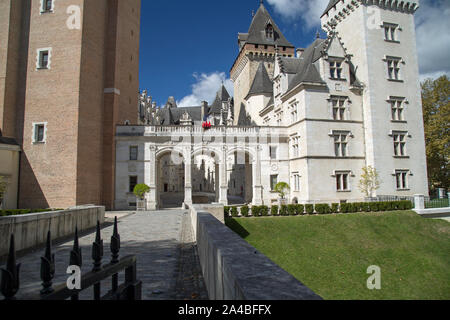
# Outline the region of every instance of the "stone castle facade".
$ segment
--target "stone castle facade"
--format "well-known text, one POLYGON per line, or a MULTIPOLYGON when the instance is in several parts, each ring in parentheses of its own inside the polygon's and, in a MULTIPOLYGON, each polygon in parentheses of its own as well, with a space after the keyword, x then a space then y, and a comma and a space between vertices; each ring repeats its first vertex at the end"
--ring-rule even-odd
POLYGON ((239 52, 230 72, 234 85, 234 99, 216 104, 224 95, 221 88, 214 104, 182 110, 169 101, 164 108, 147 108, 145 127, 118 127, 116 208, 125 208, 134 206, 130 183, 146 183, 152 188, 147 200, 149 208, 165 206, 165 199, 176 195, 160 183, 167 163, 178 168, 177 175, 170 178, 164 184, 184 184, 184 194, 180 196, 185 204, 202 201, 198 191, 201 182, 193 177, 199 157, 210 160, 216 164, 213 201, 228 204, 240 195, 242 202, 270 205, 277 202, 278 195, 272 190, 279 181, 290 183, 289 201, 303 203, 361 201, 368 197, 357 187, 364 168, 370 166, 377 168, 382 185, 370 196, 381 198, 390 197, 405 198, 418 194, 428 194, 424 133, 414 23, 414 14, 418 7, 418 1, 388 2, 331 0, 321 18, 322 26, 327 32, 327 39, 317 38, 309 47, 296 49, 284 36, 262 2, 252 21, 248 32, 238 35, 239 52), (211 130, 202 130, 201 123, 204 119, 215 124, 211 130), (129 150, 134 150, 135 160, 131 160, 129 150))

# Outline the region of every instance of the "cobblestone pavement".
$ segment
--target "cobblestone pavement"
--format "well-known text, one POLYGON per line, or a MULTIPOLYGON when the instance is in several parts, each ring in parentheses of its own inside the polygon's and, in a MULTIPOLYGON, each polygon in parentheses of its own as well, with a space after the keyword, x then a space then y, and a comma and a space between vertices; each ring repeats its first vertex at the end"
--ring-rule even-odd
MULTIPOLYGON (((201 273, 195 245, 192 240, 192 230, 187 211, 177 210, 165 210, 153 212, 137 213, 119 218, 118 228, 121 239, 121 245, 120 256, 137 255, 137 271, 138 279, 142 281, 142 300, 185 300, 204 299, 208 298, 201 273)), ((29 295, 38 293, 41 288, 40 271, 40 258, 45 251, 41 248, 22 257, 18 256, 18 263, 22 264, 20 273, 21 289, 17 295, 17 299, 28 299, 29 295)), ((55 255, 56 267, 55 277, 53 283, 58 284, 65 283, 68 277, 66 273, 73 241, 60 244, 53 244, 53 251, 55 255)), ((96 234, 92 231, 88 234, 80 235, 80 243, 83 259, 82 273, 89 272, 92 268, 91 248, 96 234)), ((110 261, 110 240, 113 230, 111 220, 107 219, 101 233, 104 244, 104 265, 110 261)), ((92 299, 92 288, 80 293, 80 300, 92 299)), ((102 281, 102 295, 106 294, 111 287, 110 280, 102 281)), ((120 283, 124 281, 124 272, 119 275, 120 283)), ((106 216, 111 218, 111 212, 106 216)))

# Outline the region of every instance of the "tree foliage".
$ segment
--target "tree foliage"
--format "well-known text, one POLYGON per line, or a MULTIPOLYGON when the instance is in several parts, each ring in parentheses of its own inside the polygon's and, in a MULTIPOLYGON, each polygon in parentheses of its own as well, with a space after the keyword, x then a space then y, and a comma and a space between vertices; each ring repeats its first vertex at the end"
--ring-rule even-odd
POLYGON ((423 107, 427 157, 428 167, 428 175, 431 190, 438 188, 450 189, 450 169, 449 165, 450 143, 450 82, 447 76, 443 76, 435 80, 428 79, 422 83, 422 99, 423 107))
POLYGON ((290 189, 290 185, 284 182, 280 182, 275 186, 274 191, 278 193, 282 199, 285 199, 286 194, 290 189))
POLYGON ((380 187, 381 182, 379 178, 379 175, 376 169, 371 166, 368 166, 363 168, 362 169, 363 172, 361 176, 361 180, 359 182, 359 188, 363 194, 364 193, 368 198, 372 196, 374 191, 378 190, 380 187))
POLYGON ((150 187, 145 184, 139 184, 137 185, 136 185, 133 192, 140 200, 144 200, 144 195, 150 191, 150 187))

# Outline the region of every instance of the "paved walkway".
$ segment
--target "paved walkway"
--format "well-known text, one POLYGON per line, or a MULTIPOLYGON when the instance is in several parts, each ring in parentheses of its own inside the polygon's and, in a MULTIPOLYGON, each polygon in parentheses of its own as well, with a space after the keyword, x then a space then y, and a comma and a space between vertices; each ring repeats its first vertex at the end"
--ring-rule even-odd
MULTIPOLYGON (((177 210, 138 213, 122 212, 117 214, 119 221, 118 227, 121 238, 121 257, 128 255, 137 255, 138 279, 142 281, 142 300, 195 300, 208 298, 201 273, 197 255, 196 247, 193 241, 190 217, 187 211, 177 210)), ((43 250, 39 250, 18 258, 18 263, 22 264, 20 275, 21 289, 17 295, 17 299, 25 299, 30 292, 34 294, 41 289, 40 272, 40 258, 43 254, 43 250)), ((65 272, 67 268, 73 241, 53 246, 56 263, 56 272, 53 284, 65 283, 68 276, 65 272)), ((82 249, 83 260, 82 273, 92 270, 91 246, 95 238, 95 232, 80 237, 80 245, 82 249)), ((104 264, 110 262, 110 239, 114 228, 111 223, 114 213, 107 213, 107 222, 101 232, 104 243, 104 264)), ((110 280, 102 282, 102 295, 106 294, 110 287, 110 280)), ((80 299, 91 299, 93 290, 89 289, 80 295, 80 299)), ((121 283, 124 279, 123 272, 118 276, 121 283)))

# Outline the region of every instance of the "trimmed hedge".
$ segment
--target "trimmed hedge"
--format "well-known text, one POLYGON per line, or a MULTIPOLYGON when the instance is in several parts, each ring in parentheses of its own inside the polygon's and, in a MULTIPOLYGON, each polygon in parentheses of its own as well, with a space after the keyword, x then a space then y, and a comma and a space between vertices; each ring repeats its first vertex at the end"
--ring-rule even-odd
POLYGON ((281 205, 280 211, 280 215, 283 216, 287 216, 289 215, 288 206, 286 205, 281 205))
POLYGON ((304 215, 305 213, 305 206, 301 204, 297 204, 296 206, 295 204, 296 210, 296 214, 299 215, 304 215))
POLYGON ((333 203, 331 207, 331 213, 338 213, 339 211, 339 204, 337 203, 333 203))
POLYGON ((231 213, 232 217, 236 218, 236 217, 240 216, 239 215, 237 207, 231 207, 231 213))
POLYGON ((263 206, 265 205, 261 206, 260 205, 259 209, 262 216, 265 217, 269 216, 269 207, 267 206, 263 206))
POLYGON ((331 212, 331 207, 327 204, 316 204, 315 206, 315 210, 317 214, 330 214, 331 212))
POLYGON ((276 205, 275 205, 271 207, 271 215, 274 216, 278 216, 278 211, 279 207, 276 205))
POLYGON ((248 217, 249 215, 250 208, 248 206, 245 206, 241 207, 241 215, 245 217, 248 217))
POLYGON ((288 214, 289 216, 293 216, 297 215, 296 205, 292 204, 291 204, 287 206, 288 214))
POLYGON ((310 214, 308 215, 314 214, 314 205, 310 204, 306 204, 305 207, 306 214, 310 214))
POLYGON ((12 210, 0 210, 0 216, 4 217, 5 216, 12 216, 29 214, 36 213, 40 213, 57 211, 61 211, 64 209, 16 209, 12 210))

